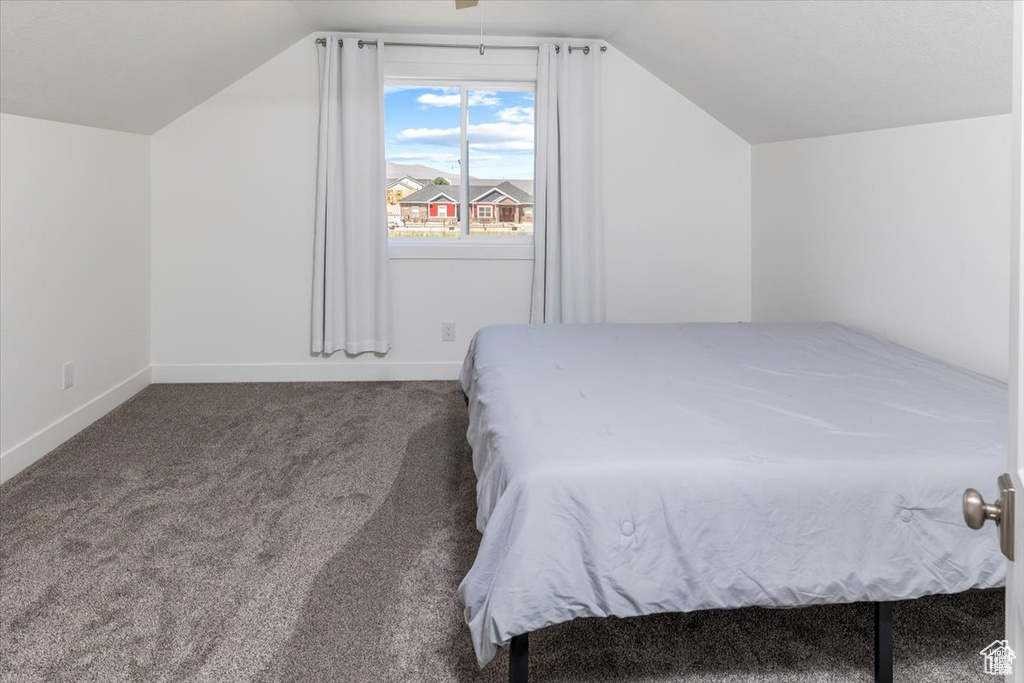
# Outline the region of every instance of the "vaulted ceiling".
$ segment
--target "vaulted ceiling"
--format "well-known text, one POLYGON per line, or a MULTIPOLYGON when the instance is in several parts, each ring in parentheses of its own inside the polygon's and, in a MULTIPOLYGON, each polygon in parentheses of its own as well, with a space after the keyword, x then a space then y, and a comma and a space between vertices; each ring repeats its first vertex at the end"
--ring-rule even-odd
POLYGON ((738 0, 481 0, 478 9, 455 11, 453 0, 149 0, 143 3, 118 0, 0 1, 0 111, 139 133, 152 133, 313 31, 336 30, 397 33, 478 35, 482 16, 485 34, 603 38, 752 143, 826 135, 1009 112, 1010 104, 1011 5, 1001 0, 984 1, 738 0))

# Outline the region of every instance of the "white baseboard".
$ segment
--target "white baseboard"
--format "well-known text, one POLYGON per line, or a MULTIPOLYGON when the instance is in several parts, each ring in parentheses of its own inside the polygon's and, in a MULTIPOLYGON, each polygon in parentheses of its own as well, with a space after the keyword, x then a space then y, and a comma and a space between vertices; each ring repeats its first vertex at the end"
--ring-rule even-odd
POLYGON ((3 483, 129 399, 151 383, 150 367, 147 367, 29 437, 0 455, 0 483, 3 483))
POLYGON ((152 383, 220 383, 243 382, 387 381, 438 380, 456 380, 461 367, 461 362, 325 362, 320 363, 246 364, 152 365, 152 383))

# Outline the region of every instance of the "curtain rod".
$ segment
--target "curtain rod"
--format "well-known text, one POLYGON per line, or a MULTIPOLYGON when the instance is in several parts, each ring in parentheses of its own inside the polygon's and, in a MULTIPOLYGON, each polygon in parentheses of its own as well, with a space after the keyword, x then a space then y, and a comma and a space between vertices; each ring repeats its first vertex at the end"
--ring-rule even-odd
MULTIPOLYGON (((467 44, 443 43, 397 42, 384 41, 384 46, 411 47, 450 48, 465 49, 478 49, 482 56, 486 49, 513 50, 539 50, 539 45, 491 45, 481 44, 477 45, 467 44)), ((378 46, 378 40, 364 40, 360 39, 357 46, 361 48, 367 45, 378 46)), ((589 54, 591 46, 569 46, 568 50, 571 54, 572 50, 582 50, 584 54, 589 54)), ((316 44, 326 46, 327 38, 322 37, 315 39, 316 44)), ((607 46, 601 46, 599 51, 606 52, 607 46)), ((343 46, 343 39, 338 39, 338 45, 343 46)), ((556 53, 560 51, 560 46, 555 45, 556 53)))

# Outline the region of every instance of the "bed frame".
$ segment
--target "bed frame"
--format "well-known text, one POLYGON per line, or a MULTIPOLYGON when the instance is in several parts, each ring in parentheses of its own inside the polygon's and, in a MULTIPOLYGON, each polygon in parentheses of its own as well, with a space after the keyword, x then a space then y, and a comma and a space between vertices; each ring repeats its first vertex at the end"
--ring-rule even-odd
MULTIPOLYGON (((892 619, 894 602, 873 602, 874 608, 874 683, 893 683, 893 628, 892 619)), ((509 647, 509 683, 528 683, 529 677, 529 633, 513 637, 509 647)), ((994 592, 1004 590, 998 586, 997 588, 976 588, 967 592, 994 592)))
MULTIPOLYGON (((892 624, 893 602, 874 602, 874 683, 893 683, 893 631, 892 624)), ((529 633, 513 636, 509 646, 509 683, 529 683, 529 633)))

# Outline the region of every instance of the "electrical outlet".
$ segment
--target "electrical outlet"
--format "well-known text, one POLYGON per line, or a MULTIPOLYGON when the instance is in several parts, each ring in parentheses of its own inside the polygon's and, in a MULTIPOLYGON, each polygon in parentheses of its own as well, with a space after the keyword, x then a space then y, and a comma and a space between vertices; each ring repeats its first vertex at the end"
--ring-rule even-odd
POLYGON ((63 389, 66 390, 72 387, 74 383, 74 363, 69 361, 63 364, 62 373, 62 379, 63 389))
POLYGON ((453 321, 443 321, 441 328, 441 337, 442 341, 456 341, 456 323, 453 321))

